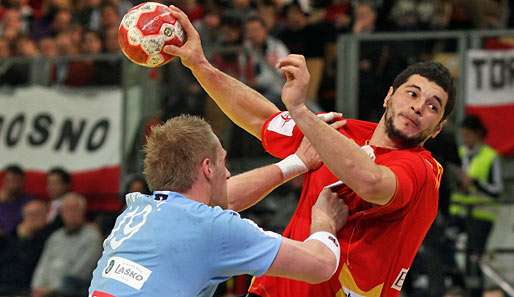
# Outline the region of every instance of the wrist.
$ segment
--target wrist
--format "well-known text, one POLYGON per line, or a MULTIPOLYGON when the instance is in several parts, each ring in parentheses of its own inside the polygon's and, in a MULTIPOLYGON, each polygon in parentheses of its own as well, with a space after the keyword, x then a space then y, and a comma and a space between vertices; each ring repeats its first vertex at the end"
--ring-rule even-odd
POLYGON ((213 67, 212 66, 204 55, 203 54, 194 61, 188 65, 186 66, 194 73, 209 69, 209 67, 213 67))
POLYGON ((311 224, 311 234, 313 234, 317 232, 328 232, 334 234, 336 234, 337 230, 335 224, 336 223, 332 223, 327 220, 318 220, 314 218, 313 217, 311 224))
POLYGON ((333 272, 332 271, 332 275, 336 272, 339 265, 340 259, 340 246, 338 241, 335 235, 331 233, 325 232, 315 232, 317 233, 313 233, 303 242, 307 242, 313 240, 319 241, 321 243, 327 248, 329 249, 331 253, 335 256, 336 262, 335 268, 333 272))
POLYGON ((293 117, 297 117, 302 115, 306 113, 306 112, 310 112, 310 111, 305 104, 301 104, 293 107, 289 106, 286 106, 288 110, 290 115, 293 117))
POLYGON ((288 180, 307 172, 308 170, 307 166, 305 164, 296 154, 293 154, 278 162, 274 164, 281 170, 282 175, 285 180, 288 180))

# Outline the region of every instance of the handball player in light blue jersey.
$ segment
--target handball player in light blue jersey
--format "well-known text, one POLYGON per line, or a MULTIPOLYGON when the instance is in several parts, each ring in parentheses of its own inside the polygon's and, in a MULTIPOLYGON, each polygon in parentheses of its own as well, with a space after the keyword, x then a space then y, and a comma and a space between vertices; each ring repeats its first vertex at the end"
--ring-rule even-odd
POLYGON ((166 296, 177 297, 212 296, 217 284, 233 276, 242 274, 279 276, 317 284, 330 278, 338 267, 339 255, 339 245, 334 235, 344 224, 348 211, 346 205, 329 188, 322 191, 312 211, 311 235, 304 241, 294 241, 269 231, 264 231, 251 221, 240 217, 234 210, 240 211, 254 205, 276 187, 294 177, 320 166, 319 158, 306 139, 296 153, 277 163, 253 170, 230 178, 230 174, 225 165, 226 153, 210 126, 203 120, 197 117, 184 115, 172 119, 153 129, 145 147, 144 174, 153 192, 152 196, 133 192, 126 196, 127 207, 117 219, 113 230, 104 242, 104 250, 95 270, 89 292, 90 297, 166 296))

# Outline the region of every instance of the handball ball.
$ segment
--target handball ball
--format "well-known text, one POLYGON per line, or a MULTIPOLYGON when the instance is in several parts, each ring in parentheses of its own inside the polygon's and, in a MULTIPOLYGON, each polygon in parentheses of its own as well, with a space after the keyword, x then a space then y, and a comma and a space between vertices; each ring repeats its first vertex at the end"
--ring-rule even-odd
POLYGON ((126 56, 130 60, 136 64, 152 68, 161 66, 171 61, 174 57, 163 52, 163 46, 170 45, 181 46, 185 40, 185 34, 179 23, 170 13, 170 8, 165 5, 154 2, 144 2, 130 9, 124 16, 119 27, 118 34, 118 40, 122 51, 126 56))

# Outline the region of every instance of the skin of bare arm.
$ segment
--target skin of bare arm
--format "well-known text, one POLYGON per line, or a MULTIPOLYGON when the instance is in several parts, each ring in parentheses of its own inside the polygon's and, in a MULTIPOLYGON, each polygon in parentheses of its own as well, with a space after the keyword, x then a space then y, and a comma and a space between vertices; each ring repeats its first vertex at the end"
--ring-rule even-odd
POLYGON ((232 77, 224 73, 209 63, 203 51, 200 38, 198 33, 187 17, 181 10, 174 6, 170 6, 171 14, 178 20, 185 32, 187 37, 185 44, 180 47, 170 45, 164 47, 164 51, 169 54, 179 57, 183 65, 191 70, 193 74, 203 88, 229 118, 236 124, 260 140, 260 130, 265 121, 273 114, 279 112, 278 108, 259 93, 232 77))

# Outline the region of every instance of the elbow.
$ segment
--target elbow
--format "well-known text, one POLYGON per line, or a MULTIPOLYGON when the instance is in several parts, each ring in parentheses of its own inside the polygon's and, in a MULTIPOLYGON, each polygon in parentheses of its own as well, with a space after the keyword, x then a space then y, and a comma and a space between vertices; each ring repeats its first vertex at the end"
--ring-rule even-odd
POLYGON ((336 271, 336 261, 335 257, 331 256, 330 259, 325 259, 321 260, 313 272, 314 272, 309 278, 304 281, 310 284, 319 284, 327 281, 330 280, 336 271))
POLYGON ((376 199, 373 199, 378 196, 381 190, 380 183, 381 185, 381 176, 373 174, 369 174, 366 178, 363 178, 360 184, 354 190, 354 192, 358 194, 360 197, 366 201, 371 202, 376 199))

